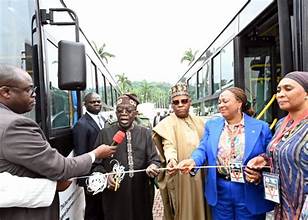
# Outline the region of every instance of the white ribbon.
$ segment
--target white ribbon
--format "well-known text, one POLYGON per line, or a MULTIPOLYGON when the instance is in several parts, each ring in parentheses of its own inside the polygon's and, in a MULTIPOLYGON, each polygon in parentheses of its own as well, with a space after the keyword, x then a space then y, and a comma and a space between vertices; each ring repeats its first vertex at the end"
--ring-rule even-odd
MULTIPOLYGON (((103 191, 107 186, 107 180, 109 175, 114 175, 114 178, 118 178, 120 184, 123 179, 126 173, 134 173, 145 172, 146 170, 147 169, 133 170, 125 171, 125 167, 121 165, 120 164, 117 160, 113 159, 116 162, 113 167, 112 172, 108 173, 104 173, 96 172, 92 173, 92 175, 78 178, 86 178, 87 189, 89 192, 93 192, 93 195, 103 191)), ((232 166, 227 166, 216 165, 212 166, 196 166, 193 168, 198 169, 207 169, 211 168, 228 167, 230 168, 232 166)), ((157 170, 161 171, 165 171, 169 169, 167 168, 158 168, 157 170)), ((242 165, 241 167, 246 167, 246 165, 242 165)), ((270 167, 268 166, 263 166, 266 167, 270 167)))

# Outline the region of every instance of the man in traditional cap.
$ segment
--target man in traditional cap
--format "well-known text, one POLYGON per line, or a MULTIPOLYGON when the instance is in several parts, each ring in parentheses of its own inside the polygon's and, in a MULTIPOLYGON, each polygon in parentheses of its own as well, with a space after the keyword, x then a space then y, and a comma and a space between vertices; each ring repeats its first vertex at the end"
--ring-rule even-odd
POLYGON ((153 188, 150 183, 150 179, 158 175, 158 168, 160 164, 158 155, 151 138, 151 130, 133 123, 138 113, 136 109, 139 102, 136 96, 130 93, 125 93, 117 99, 116 115, 119 122, 110 125, 110 127, 102 129, 99 134, 96 141, 96 145, 105 144, 112 144, 114 135, 120 130, 125 133, 125 140, 121 143, 117 145, 116 151, 112 157, 102 160, 94 169, 94 171, 107 172, 112 172, 114 163, 117 162, 125 168, 125 171, 131 171, 124 176, 120 183, 115 181, 114 176, 109 176, 107 189, 102 194, 104 219, 123 220, 151 220, 152 216, 153 188), (135 173, 132 171, 145 169, 147 172, 139 172, 135 173))
POLYGON ((196 220, 194 219, 202 220, 206 219, 205 208, 205 204, 203 196, 203 191, 202 178, 200 173, 193 177, 185 175, 180 175, 177 171, 176 167, 178 162, 190 156, 192 152, 198 144, 203 134, 204 126, 204 121, 199 117, 189 114, 189 110, 191 105, 191 100, 188 91, 187 85, 183 83, 179 83, 174 86, 171 89, 172 108, 174 112, 160 122, 157 126, 153 128, 153 139, 159 150, 161 157, 162 165, 168 168, 168 172, 161 173, 158 178, 159 187, 164 205, 164 219, 167 220, 196 220))

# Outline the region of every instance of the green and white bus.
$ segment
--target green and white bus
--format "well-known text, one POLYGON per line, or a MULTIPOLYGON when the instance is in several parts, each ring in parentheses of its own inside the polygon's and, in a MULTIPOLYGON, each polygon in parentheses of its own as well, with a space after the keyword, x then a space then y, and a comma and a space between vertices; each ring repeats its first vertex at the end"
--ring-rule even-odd
POLYGON ((301 70, 308 71, 308 0, 247 0, 241 9, 215 39, 189 67, 179 80, 189 83, 190 94, 192 95, 194 109, 198 115, 213 115, 218 112, 217 105, 217 100, 220 92, 227 87, 234 86, 240 87, 244 89, 253 107, 256 111, 256 116, 261 119, 265 120, 273 126, 281 114, 278 109, 274 96, 279 79, 285 74, 294 70, 301 70))
MULTIPOLYGON (((37 87, 36 108, 26 115, 35 120, 41 127, 51 145, 64 155, 69 155, 73 150, 72 137, 72 126, 82 114, 82 97, 87 92, 94 91, 100 94, 104 102, 104 111, 111 111, 115 105, 116 99, 120 91, 114 77, 109 71, 91 45, 89 41, 78 25, 78 17, 73 11, 68 9, 61 0, 0 0, 0 63, 9 64, 19 67, 30 73, 37 87), (78 59, 87 61, 82 63, 75 63, 78 59), (62 46, 58 50, 60 41, 62 46)), ((72 183, 68 190, 60 194, 61 206, 61 219, 82 219, 83 213, 83 190, 72 183)))

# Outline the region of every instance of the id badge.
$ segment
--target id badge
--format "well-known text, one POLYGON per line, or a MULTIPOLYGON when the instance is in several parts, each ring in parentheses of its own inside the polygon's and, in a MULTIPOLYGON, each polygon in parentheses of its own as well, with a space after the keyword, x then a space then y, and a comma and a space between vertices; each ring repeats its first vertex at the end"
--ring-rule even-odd
POLYGON ((307 220, 308 218, 308 195, 306 195, 305 198, 304 205, 303 205, 300 217, 300 220, 307 220))
POLYGON ((230 164, 230 173, 231 181, 234 182, 242 183, 246 182, 244 180, 243 170, 242 167, 242 163, 240 162, 235 162, 230 164))
POLYGON ((279 191, 280 187, 279 186, 280 184, 279 179, 279 175, 274 173, 263 172, 263 180, 265 192, 265 199, 272 201, 279 204, 280 202, 280 195, 279 191))

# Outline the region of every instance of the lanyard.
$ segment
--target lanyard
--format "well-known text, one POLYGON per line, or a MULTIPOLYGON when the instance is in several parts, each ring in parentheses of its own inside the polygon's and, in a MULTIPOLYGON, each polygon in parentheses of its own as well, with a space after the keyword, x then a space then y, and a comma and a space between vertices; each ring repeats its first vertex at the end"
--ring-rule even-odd
POLYGON ((277 146, 285 134, 286 135, 291 134, 301 121, 308 117, 308 110, 306 110, 303 114, 298 117, 298 119, 297 119, 292 122, 292 120, 290 114, 288 114, 282 123, 282 124, 277 132, 277 134, 272 141, 272 143, 269 149, 270 157, 270 161, 271 172, 273 172, 274 166, 273 168, 274 154, 277 148, 277 146))
POLYGON ((241 130, 243 126, 242 124, 238 124, 233 126, 235 127, 232 129, 231 130, 230 125, 225 126, 227 127, 227 132, 229 139, 230 137, 231 148, 231 152, 230 156, 231 158, 235 158, 236 157, 235 152, 235 140, 237 136, 241 133, 241 130))
POLYGON ((308 116, 308 110, 306 110, 303 114, 298 117, 299 118, 295 120, 290 124, 292 120, 290 114, 287 115, 282 124, 277 134, 273 140, 272 143, 272 145, 269 150, 271 151, 269 152, 274 152, 276 149, 277 144, 278 144, 284 135, 292 132, 297 125, 308 116))

